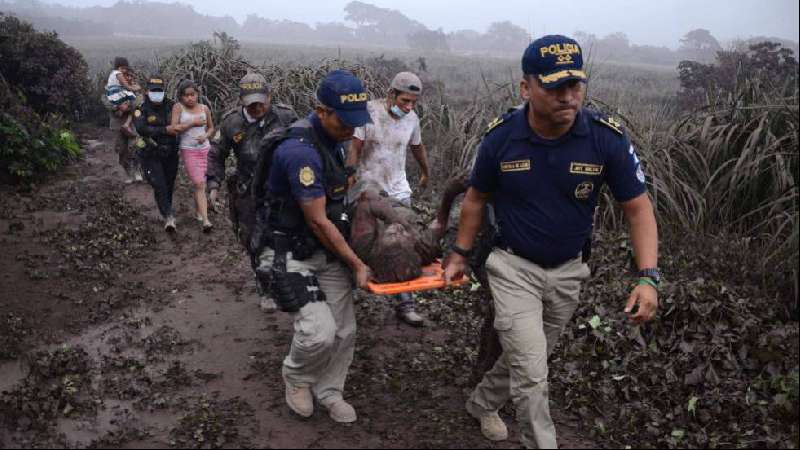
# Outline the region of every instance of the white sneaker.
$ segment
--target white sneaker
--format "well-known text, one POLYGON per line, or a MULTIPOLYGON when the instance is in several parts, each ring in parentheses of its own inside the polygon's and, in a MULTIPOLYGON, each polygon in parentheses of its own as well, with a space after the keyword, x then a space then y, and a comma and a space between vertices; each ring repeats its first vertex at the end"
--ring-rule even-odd
POLYGON ((290 409, 302 417, 307 418, 312 416, 314 411, 313 398, 309 387, 299 387, 286 382, 285 385, 286 389, 285 400, 290 409))
POLYGON ((273 299, 269 297, 261 297, 259 305, 262 312, 269 313, 274 313, 278 309, 277 305, 273 299))
POLYGON ((506 425, 500 417, 497 411, 485 412, 478 407, 473 405, 471 401, 467 400, 465 407, 469 414, 480 422, 482 435, 491 441, 503 441, 508 439, 508 430, 506 425))
POLYGON ((322 406, 328 409, 330 418, 338 423, 354 423, 357 419, 357 415, 355 409, 347 402, 342 399, 338 399, 322 406))
POLYGON ((397 314, 398 318, 407 324, 411 326, 419 328, 424 326, 424 320, 416 311, 412 310, 406 311, 398 311, 397 314))
POLYGON ((176 230, 176 222, 175 217, 171 216, 167 218, 165 225, 165 231, 170 232, 175 232, 176 230))

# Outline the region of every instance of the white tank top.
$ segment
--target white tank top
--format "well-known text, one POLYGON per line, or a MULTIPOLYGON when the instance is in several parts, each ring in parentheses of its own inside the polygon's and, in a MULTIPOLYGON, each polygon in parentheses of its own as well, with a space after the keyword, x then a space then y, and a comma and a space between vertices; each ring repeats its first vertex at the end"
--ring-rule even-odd
POLYGON ((117 70, 113 70, 109 76, 108 81, 107 79, 106 89, 108 89, 115 86, 121 86, 121 85, 117 77, 117 75, 122 73, 121 71, 117 70))
MULTIPOLYGON (((205 134, 206 130, 206 126, 195 126, 182 133, 180 139, 180 147, 185 148, 195 148, 197 149, 205 147, 208 143, 207 141, 201 144, 197 142, 197 138, 205 134)), ((197 113, 191 113, 187 111, 181 103, 181 112, 179 120, 180 124, 191 123, 196 118, 207 119, 205 112, 197 113)))

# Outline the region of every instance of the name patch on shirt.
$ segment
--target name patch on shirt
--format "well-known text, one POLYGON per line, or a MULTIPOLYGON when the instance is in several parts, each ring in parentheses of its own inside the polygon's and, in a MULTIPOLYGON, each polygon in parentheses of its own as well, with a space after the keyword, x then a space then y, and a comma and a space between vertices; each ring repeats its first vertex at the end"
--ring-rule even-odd
POLYGON ((588 175, 592 175, 597 176, 601 174, 603 169, 603 165, 599 165, 587 163, 575 162, 570 163, 570 174, 588 175))
POLYGON ((501 171, 506 172, 529 171, 531 168, 531 164, 530 160, 519 160, 515 161, 501 162, 501 171))

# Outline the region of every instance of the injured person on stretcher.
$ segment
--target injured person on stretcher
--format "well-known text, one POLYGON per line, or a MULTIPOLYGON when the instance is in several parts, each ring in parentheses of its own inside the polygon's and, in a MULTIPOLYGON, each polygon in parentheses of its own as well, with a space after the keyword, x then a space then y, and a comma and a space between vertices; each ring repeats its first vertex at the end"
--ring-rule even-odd
POLYGON ((352 199, 350 213, 351 221, 350 246, 362 261, 372 269, 373 279, 379 283, 403 282, 417 278, 421 275, 423 267, 430 264, 442 254, 440 242, 447 228, 450 210, 457 196, 467 189, 467 176, 463 174, 452 178, 447 181, 440 205, 435 219, 428 225, 407 205, 381 194, 374 185, 356 183, 350 194, 352 199))

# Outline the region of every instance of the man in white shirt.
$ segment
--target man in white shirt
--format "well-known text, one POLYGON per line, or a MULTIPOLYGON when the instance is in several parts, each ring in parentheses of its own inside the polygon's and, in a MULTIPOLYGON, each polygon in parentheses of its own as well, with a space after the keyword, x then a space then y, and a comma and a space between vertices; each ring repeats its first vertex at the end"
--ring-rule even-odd
MULTIPOLYGON (((422 92, 422 83, 415 74, 408 72, 400 72, 392 80, 387 98, 369 101, 367 106, 372 122, 355 130, 347 160, 350 189, 349 198, 356 198, 360 194, 358 186, 375 184, 390 197, 410 206, 412 191, 406 176, 406 157, 409 146, 421 172, 419 186, 422 190, 427 186, 429 174, 426 150, 422 142, 419 116, 413 110, 422 92), (359 185, 353 186, 357 178, 359 185)), ((399 294, 396 309, 399 318, 410 325, 420 327, 424 325, 423 317, 416 313, 413 298, 410 294, 399 294)))

